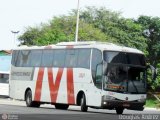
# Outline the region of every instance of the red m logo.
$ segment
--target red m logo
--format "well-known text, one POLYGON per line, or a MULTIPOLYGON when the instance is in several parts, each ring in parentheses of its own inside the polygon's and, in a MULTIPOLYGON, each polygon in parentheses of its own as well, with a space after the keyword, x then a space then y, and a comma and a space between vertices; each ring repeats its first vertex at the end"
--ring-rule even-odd
MULTIPOLYGON (((52 103, 56 103, 58 93, 61 80, 64 68, 60 68, 59 67, 58 72, 54 83, 53 78, 54 78, 53 69, 51 68, 46 69, 48 70, 48 80, 50 93, 51 101, 52 103)), ((67 68, 67 78, 66 76, 67 82, 67 96, 68 104, 75 104, 74 91, 73 76, 73 69, 71 68, 67 68)), ((40 68, 39 70, 37 79, 35 92, 34 101, 40 101, 41 97, 42 84, 44 73, 44 68, 40 68)))

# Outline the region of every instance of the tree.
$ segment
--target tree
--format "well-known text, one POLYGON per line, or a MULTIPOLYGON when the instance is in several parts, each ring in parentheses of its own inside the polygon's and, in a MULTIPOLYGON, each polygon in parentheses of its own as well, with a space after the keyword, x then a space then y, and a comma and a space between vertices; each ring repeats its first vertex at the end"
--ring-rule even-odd
POLYGON ((147 39, 147 41, 146 42, 148 47, 147 48, 148 53, 147 58, 148 58, 148 62, 154 66, 155 68, 159 62, 160 64, 160 18, 156 17, 142 16, 140 16, 137 21, 137 23, 141 24, 143 27, 144 35, 147 39))
MULTIPOLYGON (((135 21, 131 19, 126 19, 120 16, 120 13, 111 11, 104 8, 87 7, 85 10, 81 10, 80 14, 79 33, 78 39, 79 41, 90 40, 103 41, 107 42, 111 42, 123 45, 124 46, 133 47, 141 50, 145 52, 146 50, 146 38, 142 35, 143 32, 141 24, 135 23, 135 21)), ((58 42, 65 41, 74 41, 75 37, 76 19, 76 13, 74 9, 68 16, 62 16, 54 17, 50 22, 46 24, 42 24, 38 27, 30 27, 25 31, 23 35, 19 37, 21 44, 34 45, 41 45, 54 44, 58 42)))
POLYGON ((160 68, 160 18, 156 17, 144 16, 140 16, 136 22, 142 25, 143 26, 144 36, 145 36, 147 40, 146 43, 148 47, 147 48, 147 62, 152 65, 156 68, 158 69, 158 71, 157 80, 155 82, 151 82, 150 80, 150 84, 152 87, 154 89, 160 86, 160 70, 159 72, 160 68))
MULTIPOLYGON (((75 36, 76 16, 58 16, 60 17, 55 17, 48 23, 50 24, 42 24, 38 27, 34 28, 35 27, 31 27, 27 28, 23 35, 20 36, 19 39, 21 43, 21 44, 30 45, 41 45, 54 44, 58 42, 65 41, 74 41, 75 37, 75 36)), ((100 29, 96 28, 91 24, 80 21, 79 30, 79 36, 78 40, 93 40, 104 41, 106 40, 106 36, 100 29)))
POLYGON ((23 32, 25 33, 18 38, 21 44, 26 45, 36 45, 33 40, 39 38, 41 34, 41 30, 40 32, 39 28, 35 27, 28 27, 27 29, 26 27, 26 32, 23 32))
POLYGON ((80 19, 87 23, 92 24, 97 28, 101 30, 106 36, 106 41, 108 41, 120 44, 125 46, 132 47, 145 51, 146 49, 146 39, 143 35, 143 30, 141 25, 134 22, 135 21, 131 19, 127 19, 120 16, 121 15, 119 12, 115 12, 105 9, 107 8, 102 8, 104 7, 98 9, 94 7, 87 7, 86 10, 82 11, 80 15, 80 19))

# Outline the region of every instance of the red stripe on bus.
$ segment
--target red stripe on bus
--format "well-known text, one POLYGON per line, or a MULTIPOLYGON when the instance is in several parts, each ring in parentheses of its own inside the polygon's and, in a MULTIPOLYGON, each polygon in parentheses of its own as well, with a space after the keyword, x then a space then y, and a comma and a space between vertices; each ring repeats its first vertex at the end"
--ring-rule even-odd
POLYGON ((68 100, 68 104, 75 104, 74 90, 73 77, 73 68, 68 68, 67 71, 67 94, 68 100))
POLYGON ((42 84, 44 72, 44 68, 39 68, 38 76, 37 79, 35 92, 34 101, 40 101, 41 97, 42 84))
POLYGON ((44 49, 52 49, 52 46, 48 45, 49 46, 45 46, 44 49))
POLYGON ((74 47, 73 45, 69 45, 65 47, 68 48, 70 49, 74 47))
POLYGON ((63 72, 63 68, 59 68, 58 71, 55 81, 55 82, 54 84, 53 76, 53 72, 52 68, 48 68, 48 79, 50 92, 51 102, 56 103, 56 101, 57 97, 60 84, 60 83, 62 76, 63 72))

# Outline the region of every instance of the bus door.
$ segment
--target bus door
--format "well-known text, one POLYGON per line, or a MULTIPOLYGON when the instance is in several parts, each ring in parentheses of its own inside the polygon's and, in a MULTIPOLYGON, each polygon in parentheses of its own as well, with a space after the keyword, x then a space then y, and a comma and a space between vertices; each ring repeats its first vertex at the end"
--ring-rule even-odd
POLYGON ((101 105, 102 89, 102 85, 103 73, 102 75, 103 71, 102 58, 102 53, 101 51, 97 49, 93 49, 92 52, 91 68, 92 74, 92 78, 93 82, 90 83, 88 90, 88 105, 93 106, 100 107, 101 105))

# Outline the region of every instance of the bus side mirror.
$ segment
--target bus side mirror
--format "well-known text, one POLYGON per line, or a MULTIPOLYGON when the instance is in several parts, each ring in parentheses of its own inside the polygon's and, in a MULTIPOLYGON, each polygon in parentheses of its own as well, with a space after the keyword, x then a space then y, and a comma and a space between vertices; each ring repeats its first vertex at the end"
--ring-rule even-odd
POLYGON ((150 69, 152 74, 152 80, 156 80, 157 74, 157 69, 155 69, 152 65, 148 65, 147 68, 148 69, 150 69))

